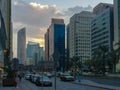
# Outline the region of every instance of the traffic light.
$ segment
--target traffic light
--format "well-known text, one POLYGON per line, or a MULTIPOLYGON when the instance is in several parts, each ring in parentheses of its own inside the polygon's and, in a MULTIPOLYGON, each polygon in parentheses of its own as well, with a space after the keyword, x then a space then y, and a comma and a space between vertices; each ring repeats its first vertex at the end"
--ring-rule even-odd
POLYGON ((4 55, 7 55, 8 54, 8 50, 4 50, 4 55))
POLYGON ((7 49, 5 49, 4 52, 4 65, 7 65, 8 59, 8 53, 9 53, 7 49))

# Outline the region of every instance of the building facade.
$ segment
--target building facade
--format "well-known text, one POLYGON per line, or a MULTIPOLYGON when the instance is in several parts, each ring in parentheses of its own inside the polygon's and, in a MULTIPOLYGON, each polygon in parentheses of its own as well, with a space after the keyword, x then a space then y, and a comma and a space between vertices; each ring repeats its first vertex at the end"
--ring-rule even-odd
POLYGON ((67 26, 67 30, 66 28, 67 32, 67 43, 66 56, 66 66, 67 68, 65 69, 69 69, 69 65, 68 62, 69 64, 69 60, 70 58, 69 59, 70 54, 69 56, 70 52, 69 54, 70 49, 68 48, 70 48, 69 44, 70 46, 69 41, 69 23, 67 26))
POLYGON ((26 59, 26 30, 27 29, 23 28, 18 31, 17 40, 17 57, 19 61, 19 63, 25 65, 26 59))
POLYGON ((49 28, 45 34, 45 61, 49 61, 49 28))
POLYGON ((43 47, 38 47, 38 49, 34 52, 33 57, 33 59, 35 63, 34 65, 35 65, 39 66, 38 62, 40 61, 44 61, 44 52, 43 47))
POLYGON ((91 33, 91 47, 92 57, 93 55, 93 54, 97 48, 101 45, 102 46, 107 46, 109 48, 109 52, 113 47, 114 33, 114 26, 113 11, 113 6, 114 5, 101 3, 99 4, 93 9, 96 11, 92 11, 97 15, 93 18, 93 19, 91 23, 91 28, 92 26, 91 33), (99 11, 99 13, 97 12, 98 13, 94 12, 97 11, 99 11), (102 7, 105 6, 104 8, 102 7))
POLYGON ((39 58, 39 45, 40 47, 39 43, 37 43, 29 41, 27 45, 27 59, 28 57, 27 61, 28 59, 30 63, 28 64, 33 65, 37 64, 37 62, 39 58))
POLYGON ((12 38, 11 34, 12 36, 11 32, 12 34, 11 23, 11 0, 0 0, 0 66, 3 66, 5 64, 3 63, 5 60, 6 57, 8 62, 10 59, 11 61, 12 55, 11 56, 12 51, 12 38), (7 50, 7 55, 5 58, 4 55, 4 50, 7 50))
POLYGON ((12 61, 12 69, 17 71, 18 70, 19 60, 17 58, 13 58, 12 61))
POLYGON ((64 67, 65 57, 65 27, 64 20, 62 19, 52 19, 51 24, 48 29, 49 34, 48 37, 49 40, 48 41, 49 45, 48 43, 49 47, 48 46, 49 49, 49 61, 56 61, 57 63, 57 70, 64 71, 64 67), (57 51, 57 56, 56 54, 57 51))
MULTIPOLYGON (((119 42, 120 42, 120 0, 114 0, 114 42, 113 46, 114 44, 114 49, 116 49, 120 46, 116 45, 115 44, 119 42)), ((120 60, 118 64, 117 63, 117 68, 119 68, 120 66, 120 60)))
POLYGON ((27 62, 30 63, 26 65, 38 65, 38 62, 44 60, 44 51, 42 46, 41 48, 39 43, 37 43, 29 41, 27 45, 27 62))
POLYGON ((69 35, 68 36, 69 43, 68 44, 69 48, 68 46, 69 50, 69 58, 73 58, 74 56, 78 56, 82 61, 87 60, 91 58, 91 21, 94 16, 92 12, 85 11, 81 11, 83 12, 73 15, 70 19, 69 28, 67 32, 68 32, 69 35))
MULTIPOLYGON (((114 0, 114 45, 120 41, 120 0, 114 0)), ((117 48, 116 46, 115 48, 117 48)))
POLYGON ((103 12, 106 8, 113 7, 113 4, 105 3, 100 3, 93 8, 93 13, 97 15, 101 14, 101 12, 103 12))
POLYGON ((6 47, 5 48, 6 45, 6 41, 5 43, 6 39, 6 33, 4 21, 2 15, 0 11, 0 66, 3 67, 4 65, 4 50, 6 47))
MULTIPOLYGON (((39 61, 45 61, 44 51, 43 47, 39 47, 39 61)), ((37 63, 38 63, 38 62, 37 61, 37 63)))

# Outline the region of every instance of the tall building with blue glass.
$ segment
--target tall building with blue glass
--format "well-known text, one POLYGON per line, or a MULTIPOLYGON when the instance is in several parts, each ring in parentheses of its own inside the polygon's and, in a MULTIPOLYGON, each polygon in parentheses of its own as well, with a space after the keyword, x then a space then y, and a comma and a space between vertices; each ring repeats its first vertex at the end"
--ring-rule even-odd
POLYGON ((93 19, 91 23, 91 28, 92 26, 91 33, 91 49, 92 57, 94 52, 98 47, 99 45, 100 47, 100 45, 109 47, 109 51, 110 50, 113 48, 114 32, 114 26, 113 19, 114 21, 113 16, 113 5, 111 4, 101 3, 99 4, 93 9, 93 13, 97 15, 93 18, 93 19))
POLYGON ((27 56, 28 58, 32 58, 34 54, 38 49, 40 45, 38 44, 40 43, 37 43, 29 41, 27 45, 27 56))
POLYGON ((40 46, 39 43, 37 43, 29 41, 27 45, 27 53, 28 65, 37 65, 37 63, 39 59, 39 52, 40 48, 39 50, 40 46))
MULTIPOLYGON (((65 68, 64 64, 65 60, 65 27, 64 20, 62 19, 52 19, 51 24, 48 30, 49 30, 49 36, 48 34, 49 38, 48 36, 49 41, 48 39, 49 43, 49 47, 47 48, 50 49, 45 51, 49 51, 49 56, 48 54, 49 58, 49 61, 53 61, 56 60, 57 64, 57 70, 64 71, 64 66, 65 68), (58 55, 56 57, 56 59, 54 59, 53 54, 54 54, 58 55), (57 54, 56 53, 57 51, 57 54)), ((45 49, 47 49, 46 47, 45 49)))

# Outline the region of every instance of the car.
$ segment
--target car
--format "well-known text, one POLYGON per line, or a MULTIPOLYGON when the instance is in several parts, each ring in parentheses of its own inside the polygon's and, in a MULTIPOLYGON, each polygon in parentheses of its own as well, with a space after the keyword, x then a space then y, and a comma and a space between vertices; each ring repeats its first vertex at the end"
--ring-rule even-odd
POLYGON ((47 72, 46 75, 47 77, 51 78, 53 75, 51 73, 47 72))
POLYGON ((75 80, 74 76, 73 76, 68 73, 64 73, 64 74, 60 76, 60 79, 63 81, 74 81, 75 80))
POLYGON ((34 74, 31 74, 29 80, 30 81, 32 82, 34 74))
POLYGON ((61 77, 64 73, 62 72, 57 72, 57 77, 61 77))
POLYGON ((41 85, 46 86, 52 86, 52 82, 49 78, 45 76, 42 76, 37 79, 35 84, 38 86, 43 86, 41 85))
POLYGON ((39 76, 41 75, 37 75, 37 74, 33 76, 32 81, 34 84, 36 82, 37 78, 41 77, 39 76))
POLYGON ((30 79, 30 75, 32 74, 26 74, 25 77, 26 80, 29 80, 30 79))

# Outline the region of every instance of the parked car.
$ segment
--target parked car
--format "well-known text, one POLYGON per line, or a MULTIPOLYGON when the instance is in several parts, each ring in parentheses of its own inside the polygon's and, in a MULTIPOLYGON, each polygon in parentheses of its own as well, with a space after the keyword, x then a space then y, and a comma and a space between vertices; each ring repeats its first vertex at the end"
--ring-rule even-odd
POLYGON ((57 77, 61 77, 64 73, 62 72, 57 72, 57 77))
POLYGON ((49 78, 45 76, 42 76, 38 78, 35 83, 37 86, 43 86, 41 85, 46 86, 52 86, 52 82, 49 78))
POLYGON ((26 80, 29 80, 30 79, 30 75, 32 74, 26 74, 25 77, 26 80))
POLYGON ((40 76, 41 75, 37 75, 37 74, 33 76, 32 81, 34 84, 36 81, 40 76))
POLYGON ((51 73, 47 72, 46 75, 47 77, 51 78, 53 75, 51 73))
POLYGON ((64 74, 60 76, 60 79, 63 81, 74 81, 75 80, 74 76, 72 76, 68 73, 64 73, 64 74))
POLYGON ((33 75, 35 74, 31 74, 29 80, 30 81, 32 82, 33 78, 33 75))

